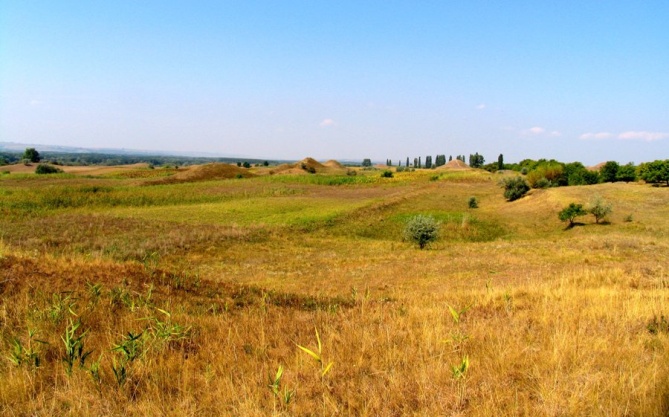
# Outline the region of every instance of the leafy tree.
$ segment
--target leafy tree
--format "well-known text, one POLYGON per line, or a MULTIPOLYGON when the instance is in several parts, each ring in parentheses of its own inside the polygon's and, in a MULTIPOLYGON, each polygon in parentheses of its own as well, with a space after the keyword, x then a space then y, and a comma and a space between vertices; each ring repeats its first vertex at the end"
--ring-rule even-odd
POLYGON ((263 164, 263 166, 267 167, 268 165, 269 167, 269 162, 268 161, 264 161, 263 164))
POLYGON ((665 182, 669 187, 669 159, 667 160, 657 160, 652 162, 646 163, 641 164, 638 169, 639 173, 639 177, 648 183, 658 183, 665 182))
POLYGON ((406 165, 404 165, 408 168, 410 165, 410 161, 408 156, 406 159, 406 165))
POLYGON ((242 166, 245 168, 250 168, 251 166, 249 162, 248 161, 244 161, 246 162, 243 162, 242 166))
POLYGON ((569 227, 573 227, 576 217, 583 216, 589 213, 584 209, 582 204, 571 203, 557 214, 561 221, 569 221, 569 227))
POLYGON ((404 230, 404 239, 415 242, 419 245, 420 249, 424 249, 428 244, 438 239, 439 233, 440 223, 435 220, 432 216, 421 215, 417 215, 408 220, 404 230))
POLYGON ((478 202, 476 198, 476 197, 473 196, 469 198, 468 203, 468 207, 473 209, 478 208, 478 202))
POLYGON ((452 161, 452 155, 449 155, 449 159, 448 160, 449 162, 452 161))
POLYGON ((426 156, 425 163, 425 168, 428 169, 432 168, 432 156, 426 156))
POLYGON ((393 172, 389 170, 384 170, 381 175, 382 178, 393 178, 393 172))
POLYGON ((505 198, 509 201, 514 201, 522 197, 530 190, 530 186, 524 178, 520 177, 512 177, 510 178, 505 178, 501 184, 504 189, 504 194, 505 198))
POLYGON ((612 211, 612 205, 604 200, 600 197, 596 196, 590 203, 587 209, 587 212, 593 215, 597 224, 602 220, 606 218, 612 211))
POLYGON ((565 163, 563 177, 567 178, 567 185, 571 186, 586 185, 596 184, 599 183, 599 172, 588 170, 581 162, 565 163))
POLYGON ((372 167, 372 164, 371 159, 367 158, 364 158, 362 162, 362 167, 372 167))
POLYGON ((483 165, 485 161, 483 156, 478 154, 479 153, 475 153, 474 155, 470 154, 469 159, 469 163, 470 167, 475 168, 479 168, 483 165))
POLYGON ((620 167, 618 163, 614 161, 608 161, 600 168, 600 177, 603 182, 615 182, 617 179, 617 174, 620 167))
POLYGON ((500 170, 504 170, 504 161, 503 154, 501 154, 498 156, 497 169, 500 170))
POLYGON ((637 180, 636 169, 633 163, 630 163, 620 166, 617 172, 616 179, 619 181, 632 182, 637 180))
POLYGON ((567 181, 564 177, 564 166, 556 161, 545 161, 545 160, 538 164, 535 168, 528 172, 527 179, 532 188, 540 188, 538 187, 544 183, 539 181, 543 178, 549 181, 551 186, 566 185, 567 181))
POLYGON ((28 162, 36 163, 40 161, 41 159, 39 152, 34 148, 26 148, 24 153, 23 155, 23 159, 30 161, 28 162))

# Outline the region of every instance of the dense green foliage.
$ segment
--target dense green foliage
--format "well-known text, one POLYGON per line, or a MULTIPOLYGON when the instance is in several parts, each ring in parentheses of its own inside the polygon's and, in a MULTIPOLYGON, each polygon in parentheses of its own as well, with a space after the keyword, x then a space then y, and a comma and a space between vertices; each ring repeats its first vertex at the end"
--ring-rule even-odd
POLYGON ((408 220, 404 232, 404 239, 417 243, 422 250, 430 243, 434 241, 438 238, 440 225, 432 216, 421 215, 417 215, 408 220))
POLYGON ((613 182, 617 181, 617 177, 620 166, 617 162, 613 161, 607 161, 600 170, 600 175, 602 182, 613 182))
POLYGON ((36 163, 41 161, 41 157, 38 151, 34 148, 26 148, 26 149, 23 155, 23 159, 32 163, 36 163))
POLYGON ((504 194, 505 198, 509 201, 514 201, 524 196, 530 189, 529 184, 521 177, 513 177, 509 178, 505 178, 501 184, 504 189, 504 194))
POLYGON ((48 174, 61 173, 64 172, 60 169, 52 165, 46 164, 39 164, 35 170, 36 175, 37 174, 48 174))
POLYGON ((480 168, 484 165, 485 161, 484 156, 477 153, 473 154, 474 155, 470 154, 469 159, 469 163, 470 167, 475 168, 480 168))
POLYGON ((667 160, 657 160, 652 162, 644 163, 639 166, 639 177, 645 181, 649 183, 666 183, 669 187, 669 159, 667 160))

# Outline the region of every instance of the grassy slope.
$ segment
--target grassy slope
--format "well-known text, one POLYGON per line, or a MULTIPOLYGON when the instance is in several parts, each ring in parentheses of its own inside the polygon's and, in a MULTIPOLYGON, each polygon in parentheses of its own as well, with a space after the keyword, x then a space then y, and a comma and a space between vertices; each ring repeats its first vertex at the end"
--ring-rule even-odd
POLYGON ((513 204, 504 201, 494 175, 475 172, 434 173, 428 172, 402 173, 382 181, 375 172, 352 181, 346 177, 274 177, 141 187, 137 180, 66 177, 1 179, 0 314, 0 414, 143 415, 173 414, 288 415, 665 415, 669 410, 669 338, 660 316, 668 314, 667 264, 669 195, 666 189, 634 184, 606 184, 535 191, 513 204), (610 224, 598 225, 584 217, 583 225, 567 231, 557 219, 557 210, 572 201, 587 202, 596 193, 615 204, 610 224), (415 213, 430 213, 442 220, 442 238, 429 249, 421 252, 399 238, 404 220, 415 213), (70 377, 64 370, 62 336, 70 319, 81 320, 86 350, 93 349, 83 368, 75 365, 70 377), (141 355, 125 364, 127 379, 120 387, 112 368, 125 362, 122 349, 111 350, 130 332, 141 335, 141 355), (41 357, 41 367, 13 364, 9 357, 26 357, 30 328, 48 345, 33 341, 31 346, 41 357), (295 345, 317 350, 315 327, 321 336, 324 364, 335 363, 323 378, 321 366, 295 345), (268 388, 268 374, 274 375, 279 364, 285 368, 279 397, 268 388), (463 379, 455 377, 452 368, 468 356, 471 365, 463 379), (456 323, 448 308, 467 309, 456 323), (467 209, 468 197, 477 196, 480 209, 467 209), (96 360, 100 363, 99 379, 88 370, 96 360), (286 405, 283 390, 295 391, 294 398, 286 405), (16 354, 16 339, 25 350, 16 354), (648 331, 657 318, 657 332, 648 331))

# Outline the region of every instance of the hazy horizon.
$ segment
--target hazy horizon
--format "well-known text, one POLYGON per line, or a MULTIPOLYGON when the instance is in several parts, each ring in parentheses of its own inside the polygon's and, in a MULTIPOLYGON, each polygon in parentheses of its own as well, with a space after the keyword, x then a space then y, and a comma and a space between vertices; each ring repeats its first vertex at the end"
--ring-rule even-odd
POLYGON ((666 46, 669 3, 660 1, 603 3, 590 1, 537 4, 530 2, 351 2, 197 2, 161 1, 98 3, 68 1, 0 2, 0 141, 78 147, 237 155, 249 158, 295 160, 305 158, 355 160, 365 158, 382 161, 433 155, 483 154, 490 163, 503 153, 506 161, 546 158, 591 165, 608 160, 636 163, 669 157, 669 50, 666 46))

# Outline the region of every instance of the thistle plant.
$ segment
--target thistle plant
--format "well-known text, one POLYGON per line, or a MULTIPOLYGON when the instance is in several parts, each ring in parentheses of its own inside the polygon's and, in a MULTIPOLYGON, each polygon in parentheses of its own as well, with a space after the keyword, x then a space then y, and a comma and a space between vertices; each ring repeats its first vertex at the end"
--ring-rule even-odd
POLYGON ((326 366, 323 360, 322 353, 322 345, 320 337, 317 328, 315 328, 315 332, 317 343, 317 350, 316 352, 301 345, 297 345, 297 347, 310 356, 319 363, 321 368, 320 375, 322 379, 331 369, 334 363, 335 362, 329 362, 326 366))

